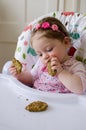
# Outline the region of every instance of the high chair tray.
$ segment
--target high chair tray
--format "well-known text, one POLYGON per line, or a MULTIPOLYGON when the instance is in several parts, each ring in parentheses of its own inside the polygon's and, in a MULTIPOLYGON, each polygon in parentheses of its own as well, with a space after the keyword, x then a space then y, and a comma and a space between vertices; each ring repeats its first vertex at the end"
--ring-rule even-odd
POLYGON ((11 76, 0 74, 0 130, 86 130, 86 97, 84 94, 83 96, 71 94, 57 94, 46 92, 42 92, 29 87, 21 83, 11 76), (25 109, 26 106, 30 103, 34 101, 39 101, 37 100, 46 102, 48 104, 48 108, 46 111, 40 112, 30 112, 25 109))

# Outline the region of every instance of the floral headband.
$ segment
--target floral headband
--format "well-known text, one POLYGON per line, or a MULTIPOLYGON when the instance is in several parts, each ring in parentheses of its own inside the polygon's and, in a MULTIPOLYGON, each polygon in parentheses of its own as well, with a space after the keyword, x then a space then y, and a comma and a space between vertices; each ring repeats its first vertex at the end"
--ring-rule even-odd
POLYGON ((35 27, 35 30, 37 30, 41 28, 46 29, 53 29, 51 30, 56 31, 62 33, 62 35, 66 36, 65 35, 61 30, 60 32, 58 25, 54 24, 50 25, 50 23, 48 22, 44 22, 41 24, 38 23, 35 27))

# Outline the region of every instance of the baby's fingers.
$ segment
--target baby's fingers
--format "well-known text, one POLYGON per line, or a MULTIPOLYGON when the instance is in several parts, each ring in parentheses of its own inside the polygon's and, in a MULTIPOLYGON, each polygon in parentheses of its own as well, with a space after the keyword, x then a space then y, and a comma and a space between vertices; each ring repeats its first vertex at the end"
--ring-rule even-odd
POLYGON ((56 61, 54 62, 60 63, 57 57, 52 57, 51 60, 51 62, 56 61))
POLYGON ((52 67, 55 66, 61 66, 61 65, 57 58, 53 58, 51 61, 51 65, 52 67))
POLYGON ((11 73, 14 77, 17 73, 16 68, 12 66, 12 67, 9 68, 10 75, 11 73))

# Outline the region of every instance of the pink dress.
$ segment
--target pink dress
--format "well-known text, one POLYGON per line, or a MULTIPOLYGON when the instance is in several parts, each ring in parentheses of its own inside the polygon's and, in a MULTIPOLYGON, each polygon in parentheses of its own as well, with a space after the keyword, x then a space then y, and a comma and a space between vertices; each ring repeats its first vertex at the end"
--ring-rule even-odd
MULTIPOLYGON (((58 76, 53 76, 49 75, 46 68, 39 59, 36 64, 31 71, 31 72, 33 76, 34 84, 34 88, 42 91, 46 91, 58 93, 71 93, 71 91, 66 88, 59 79, 58 76)), ((62 66, 63 68, 72 73, 77 75, 81 78, 83 86, 83 92, 85 92, 86 90, 86 71, 82 63, 78 61, 73 58, 70 58, 70 59, 63 63, 62 66)))

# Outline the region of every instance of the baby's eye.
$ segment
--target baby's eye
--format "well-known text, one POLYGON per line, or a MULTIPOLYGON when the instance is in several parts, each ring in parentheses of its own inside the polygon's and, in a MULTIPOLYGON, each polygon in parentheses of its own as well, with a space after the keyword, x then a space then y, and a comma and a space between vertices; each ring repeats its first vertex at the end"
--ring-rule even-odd
POLYGON ((42 55, 43 54, 39 54, 37 55, 41 57, 42 55))
POLYGON ((53 48, 47 48, 46 51, 48 52, 52 51, 53 48))

